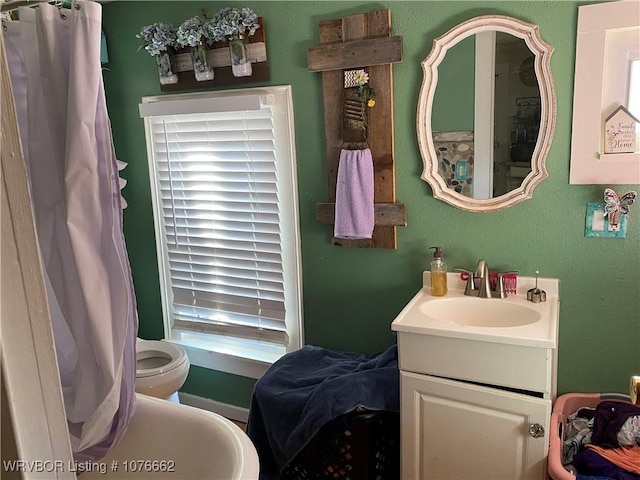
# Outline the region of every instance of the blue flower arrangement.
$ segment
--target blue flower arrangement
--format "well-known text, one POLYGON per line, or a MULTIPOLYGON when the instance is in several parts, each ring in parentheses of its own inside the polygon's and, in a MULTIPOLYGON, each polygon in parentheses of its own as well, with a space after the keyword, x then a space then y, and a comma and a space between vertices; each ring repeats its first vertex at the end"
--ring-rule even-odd
POLYGON ((201 42, 205 42, 210 45, 213 41, 213 37, 210 26, 211 21, 202 16, 195 16, 183 22, 177 29, 177 44, 181 47, 193 47, 198 46, 201 42))
POLYGON ((141 38, 145 41, 145 46, 140 46, 139 49, 144 48, 151 56, 157 56, 165 52, 170 48, 176 46, 177 35, 176 34, 176 30, 171 24, 159 23, 155 23, 153 24, 142 27, 140 33, 136 35, 137 38, 141 38))
POLYGON ((232 8, 228 7, 222 9, 213 17, 209 26, 211 35, 214 41, 225 41, 243 35, 252 36, 259 27, 258 17, 252 8, 232 8))

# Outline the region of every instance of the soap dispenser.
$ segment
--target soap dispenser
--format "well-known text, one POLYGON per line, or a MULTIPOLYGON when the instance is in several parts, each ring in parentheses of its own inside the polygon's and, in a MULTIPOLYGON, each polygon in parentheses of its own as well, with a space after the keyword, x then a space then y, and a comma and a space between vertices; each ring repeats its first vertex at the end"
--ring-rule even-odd
POLYGON ((435 250, 430 266, 431 278, 431 294, 434 296, 444 296, 447 292, 447 267, 442 257, 442 252, 440 247, 429 247, 435 250))

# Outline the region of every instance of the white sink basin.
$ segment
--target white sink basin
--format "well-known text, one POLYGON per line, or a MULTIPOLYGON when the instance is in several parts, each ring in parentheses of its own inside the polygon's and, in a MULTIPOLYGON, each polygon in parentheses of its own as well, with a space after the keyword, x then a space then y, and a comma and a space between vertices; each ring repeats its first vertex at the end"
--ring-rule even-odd
POLYGON ((557 332, 559 305, 559 282, 555 279, 540 279, 540 288, 546 291, 547 302, 535 303, 526 300, 526 291, 535 286, 535 277, 518 277, 518 292, 503 299, 495 298, 490 299, 465 296, 463 292, 465 284, 456 274, 448 273, 449 292, 443 297, 435 297, 430 294, 430 273, 425 271, 423 287, 411 300, 398 315, 392 324, 392 330, 399 332, 455 338, 533 347, 555 348, 557 344, 557 332))
POLYGON ((442 321, 446 321, 465 326, 497 328, 524 326, 541 320, 542 316, 540 309, 532 308, 525 304, 505 302, 500 299, 483 299, 464 296, 466 297, 448 297, 434 299, 420 304, 419 308, 427 316, 442 321))

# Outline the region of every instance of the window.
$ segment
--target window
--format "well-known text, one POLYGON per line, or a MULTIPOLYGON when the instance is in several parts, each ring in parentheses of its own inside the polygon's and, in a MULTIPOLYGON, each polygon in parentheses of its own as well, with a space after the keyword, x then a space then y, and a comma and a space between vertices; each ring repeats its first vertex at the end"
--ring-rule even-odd
POLYGON ((302 343, 300 256, 291 86, 282 86, 143 98, 139 110, 145 122, 166 339, 184 345, 193 364, 259 379, 266 368, 285 353, 298 349, 302 343))
POLYGON ((640 50, 640 1, 619 1, 584 5, 578 7, 578 15, 572 127, 570 184, 629 184, 640 183, 640 152, 604 154, 604 120, 620 105, 627 105, 633 114, 634 92, 637 88, 633 82, 633 69, 640 50))

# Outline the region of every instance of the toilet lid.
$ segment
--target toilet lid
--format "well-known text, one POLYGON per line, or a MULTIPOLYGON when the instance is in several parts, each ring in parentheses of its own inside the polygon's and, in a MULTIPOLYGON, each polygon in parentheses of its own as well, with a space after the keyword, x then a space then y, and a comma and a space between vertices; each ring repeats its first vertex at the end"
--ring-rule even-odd
POLYGON ((136 368, 136 377, 140 378, 145 377, 162 374, 181 366, 187 359, 186 352, 180 347, 167 342, 157 341, 138 341, 136 348, 136 357, 137 361, 136 368))

